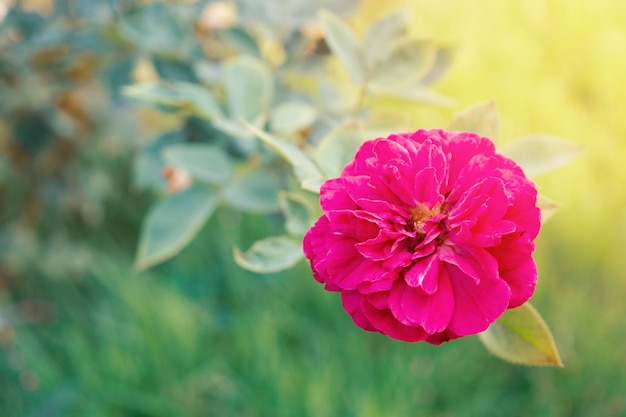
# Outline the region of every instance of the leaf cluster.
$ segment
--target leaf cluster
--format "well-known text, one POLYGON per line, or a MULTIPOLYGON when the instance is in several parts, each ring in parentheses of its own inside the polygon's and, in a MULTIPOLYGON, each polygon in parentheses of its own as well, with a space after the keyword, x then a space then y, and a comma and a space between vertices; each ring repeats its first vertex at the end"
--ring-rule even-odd
MULTIPOLYGON (((249 9, 238 3, 242 8, 240 18, 227 27, 210 28, 201 35, 202 54, 190 59, 186 47, 170 53, 191 75, 184 77, 159 76, 149 81, 128 86, 124 91, 127 96, 150 104, 161 111, 178 117, 180 128, 157 137, 137 155, 136 184, 159 191, 163 196, 151 209, 143 225, 136 262, 136 268, 145 269, 176 255, 193 239, 220 204, 232 209, 273 214, 279 212, 285 224, 285 233, 258 241, 246 251, 234 248, 234 258, 240 266, 259 273, 271 273, 290 268, 303 258, 301 243, 302 236, 320 214, 316 194, 324 180, 339 176, 360 144, 371 135, 376 106, 371 99, 375 97, 392 97, 410 102, 450 107, 454 101, 429 89, 447 70, 451 51, 428 40, 414 39, 408 36, 406 14, 396 11, 375 21, 360 39, 344 20, 328 9, 320 11, 315 22, 304 20, 281 25, 271 21, 270 5, 249 9), (333 60, 340 63, 349 78, 339 83, 333 60), (309 29, 316 24, 320 34, 309 29)), ((512 362, 536 365, 562 365, 548 328, 535 310, 528 304, 508 312, 480 336, 483 343, 497 355, 512 362)), ((535 135, 503 145, 500 151, 514 160, 531 176, 541 174, 567 163, 580 151, 579 147, 564 140, 545 135, 535 135)), ((454 116, 449 126, 451 130, 472 131, 499 141, 499 119, 494 101, 471 106, 454 116)), ((546 220, 556 210, 556 203, 543 196, 538 199, 546 220)), ((385 129, 388 133, 403 130, 403 126, 391 119, 385 129)))
MULTIPOLYGON (((390 94, 415 103, 449 104, 449 100, 425 89, 446 71, 450 50, 436 46, 434 42, 414 40, 408 36, 407 21, 402 13, 394 12, 373 23, 361 45, 350 28, 335 12, 344 10, 345 4, 339 3, 316 14, 307 12, 312 7, 320 9, 325 4, 294 1, 290 12, 303 18, 287 25, 276 24, 270 17, 271 6, 252 6, 244 2, 237 3, 238 17, 226 27, 205 28, 198 37, 203 53, 182 61, 196 78, 170 79, 161 76, 124 87, 125 95, 178 118, 178 128, 159 135, 138 153, 135 168, 135 181, 138 186, 154 190, 164 196, 152 208, 143 225, 136 264, 139 269, 147 268, 174 256, 190 242, 218 206, 223 205, 238 210, 280 214, 285 221, 285 235, 259 242, 246 252, 234 250, 240 264, 257 272, 270 272, 290 267, 302 257, 300 238, 319 213, 315 195, 324 180, 338 175, 360 145, 371 133, 376 110, 363 101, 369 98, 390 94), (345 89, 337 86, 336 71, 330 64, 336 55, 352 77, 345 89), (203 193, 204 199, 185 206, 188 195, 203 193), (177 228, 165 226, 167 219, 176 219, 177 228), (409 90, 421 92, 413 96, 406 95, 409 90), (366 49, 363 44, 379 42, 366 49), (282 250, 294 255, 280 256, 282 250), (294 168, 294 177, 290 176, 290 165, 294 168)), ((393 119, 380 129, 390 131, 399 128, 393 119)))

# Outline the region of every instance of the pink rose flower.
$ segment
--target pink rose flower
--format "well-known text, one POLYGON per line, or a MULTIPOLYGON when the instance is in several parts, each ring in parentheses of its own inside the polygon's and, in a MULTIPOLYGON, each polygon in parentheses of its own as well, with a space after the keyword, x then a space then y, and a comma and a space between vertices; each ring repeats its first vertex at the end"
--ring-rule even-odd
POLYGON ((507 309, 519 306, 532 296, 537 278, 537 270, 532 255, 540 224, 540 211, 536 206, 536 188, 516 163, 496 153, 492 141, 475 134, 437 130, 420 130, 413 133, 398 134, 365 142, 338 178, 328 180, 322 185, 320 199, 323 215, 304 236, 304 253, 310 261, 314 278, 325 285, 326 290, 340 292, 344 307, 356 324, 366 330, 380 332, 396 339, 407 341, 426 341, 435 344, 483 331, 507 309))

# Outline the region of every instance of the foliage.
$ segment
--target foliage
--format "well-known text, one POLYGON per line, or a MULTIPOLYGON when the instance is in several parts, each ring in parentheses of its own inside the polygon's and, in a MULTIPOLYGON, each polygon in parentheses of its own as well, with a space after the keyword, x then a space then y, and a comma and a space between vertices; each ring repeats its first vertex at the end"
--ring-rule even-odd
POLYGON ((497 356, 514 363, 537 365, 563 366, 560 356, 547 326, 536 310, 528 302, 518 308, 506 311, 500 319, 479 336, 481 340, 489 350, 497 356))
MULTIPOLYGON (((380 42, 380 49, 366 48, 342 19, 327 9, 319 13, 319 28, 326 38, 306 32, 315 22, 305 21, 285 33, 280 26, 267 26, 266 22, 243 19, 228 28, 214 30, 221 54, 189 58, 188 68, 211 68, 212 78, 193 82, 163 80, 132 85, 124 89, 127 95, 182 116, 184 127, 192 121, 207 133, 191 140, 221 147, 225 152, 218 165, 193 151, 175 151, 180 157, 172 161, 173 148, 191 145, 164 145, 157 157, 151 145, 145 150, 160 160, 147 163, 148 155, 143 154, 137 175, 144 183, 155 184, 163 168, 185 171, 194 181, 210 183, 222 204, 238 209, 276 213, 279 207, 278 189, 300 193, 303 199, 311 199, 307 192, 317 192, 324 179, 338 174, 368 133, 365 128, 376 108, 364 105, 368 97, 397 94, 401 87, 385 80, 390 76, 403 82, 402 89, 423 90, 424 94, 412 100, 419 102, 427 100, 427 85, 435 81, 446 69, 448 51, 430 42, 415 40, 407 35, 407 22, 401 13, 394 12, 378 20, 365 35, 366 40, 380 42), (320 46, 325 42, 346 68, 354 83, 346 88, 338 88, 335 72, 324 60, 328 59, 320 46), (293 182, 285 181, 285 167, 266 147, 277 152, 295 168, 295 175, 305 193, 293 188, 293 182), (237 33, 246 39, 246 49, 231 43, 224 33, 237 33), (224 173, 224 181, 217 183, 199 172, 204 169, 224 173), (263 46, 272 42, 281 53, 263 54, 263 46), (332 85, 336 98, 325 97, 327 85, 332 85), (324 101, 339 101, 330 108, 324 101), (397 73, 390 74, 389 62, 397 73), (256 137, 268 147, 261 146, 256 137)), ((141 248, 148 247, 158 225, 147 221, 142 236, 141 248)), ((166 258, 141 250, 138 265, 148 266, 166 258)), ((169 257, 183 248, 172 235, 169 257)), ((267 247, 259 244, 248 256, 267 247)), ((184 134, 176 133, 182 142, 188 142, 184 134)), ((392 121, 386 128, 397 128, 392 121)), ((303 2, 297 7, 311 7, 303 2)), ((237 259, 245 259, 238 251, 237 259)), ((288 224, 296 219, 286 218, 288 224)), ((292 211, 283 211, 289 217, 292 211)))
MULTIPOLYGON (((297 91, 297 85, 286 82, 286 77, 294 77, 317 56, 298 53, 286 48, 288 38, 277 46, 283 51, 280 62, 258 53, 260 44, 270 41, 250 31, 246 50, 234 50, 235 57, 216 56, 207 64, 217 67, 209 84, 203 85, 177 81, 134 85, 125 89, 128 95, 155 105, 163 106, 186 117, 196 117, 239 144, 240 153, 229 161, 224 153, 216 165, 213 156, 198 154, 207 147, 165 147, 161 154, 166 169, 174 169, 192 177, 193 181, 213 183, 219 201, 234 208, 253 210, 278 208, 278 194, 271 191, 271 186, 256 195, 254 191, 265 188, 257 181, 235 182, 215 181, 215 173, 222 172, 225 181, 230 175, 231 165, 238 166, 234 171, 256 169, 255 179, 276 171, 282 177, 279 166, 253 138, 257 138, 284 158, 293 167, 295 178, 304 192, 317 193, 322 182, 340 174, 366 136, 363 128, 373 107, 366 105, 367 96, 396 95, 401 91, 424 91, 427 84, 437 79, 446 69, 448 52, 429 41, 416 40, 407 36, 406 21, 402 13, 393 12, 376 21, 367 30, 364 38, 378 47, 362 42, 343 20, 329 10, 321 10, 318 17, 325 42, 344 68, 353 84, 354 98, 349 99, 350 105, 325 114, 314 107, 315 97, 310 95, 304 102, 290 101, 289 96, 299 94, 307 98, 307 91, 297 91), (321 127, 321 120, 334 118, 334 122, 321 127), (211 165, 209 177, 204 171, 203 165, 211 165), (325 132, 321 139, 315 136, 319 130, 325 132), (268 196, 276 198, 275 203, 266 200, 268 196), (262 194, 266 201, 257 201, 262 194)), ((155 207, 144 224, 136 265, 143 269, 178 253, 192 238, 213 211, 215 198, 207 189, 194 186, 197 191, 207 192, 205 200, 194 203, 189 190, 179 191, 155 207)), ((256 242, 245 254, 235 247, 234 258, 241 266, 256 272, 270 273, 290 268, 303 257, 300 244, 287 236, 275 236, 256 242)), ((538 136, 509 146, 508 156, 521 162, 530 175, 541 173, 563 164, 578 153, 578 148, 566 141, 538 136)), ((449 129, 476 132, 497 141, 499 137, 499 119, 494 101, 467 108, 452 119, 449 129)), ((530 364, 561 364, 556 348, 549 352, 550 359, 538 361, 529 350, 517 349, 518 362, 530 364)), ((552 338, 538 314, 522 316, 529 326, 545 328, 545 332, 529 333, 541 344, 552 338)), ((318 70, 309 81, 317 92, 331 76, 318 70)), ((483 341, 501 340, 506 333, 492 331, 483 341)), ((276 189, 290 189, 293 182, 276 182, 276 189)), ((290 219, 291 211, 283 211, 288 225, 303 219, 290 219)), ((228 28, 245 32, 247 28, 243 25, 228 28)), ((390 126, 392 132, 400 129, 396 126, 390 126)), ((495 343, 486 343, 492 350, 495 343)))
MULTIPOLYGON (((26 273, 39 259, 38 253, 44 249, 37 238, 38 233, 49 225, 52 218, 60 222, 74 218, 89 228, 101 227, 106 217, 105 205, 115 197, 116 186, 128 180, 123 170, 111 176, 108 164, 123 164, 136 145, 137 127, 120 95, 120 87, 131 82, 133 67, 141 54, 130 39, 121 33, 117 20, 119 16, 131 12, 130 4, 117 9, 103 3, 96 8, 87 1, 76 2, 58 1, 45 8, 46 2, 38 3, 41 9, 27 9, 18 2, 9 9, 0 23, 0 148, 3 156, 0 160, 0 199, 2 207, 0 233, 0 259, 7 275, 26 273)), ((67 249, 81 244, 79 237, 66 235, 58 228, 54 239, 65 242, 67 249)), ((85 261, 60 266, 59 275, 78 273, 84 268, 85 261)))

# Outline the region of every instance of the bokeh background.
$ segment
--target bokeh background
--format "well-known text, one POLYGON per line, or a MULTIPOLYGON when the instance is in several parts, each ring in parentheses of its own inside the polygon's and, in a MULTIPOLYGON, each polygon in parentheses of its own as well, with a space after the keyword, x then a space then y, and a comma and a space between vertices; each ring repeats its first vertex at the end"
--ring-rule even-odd
MULTIPOLYGON (((132 186, 132 152, 167 120, 128 104, 119 94, 119 86, 130 83, 137 74, 137 51, 111 34, 106 44, 81 32, 66 39, 66 46, 56 49, 10 38, 15 35, 0 22, 0 51, 11 59, 0 58, 0 256, 0 416, 12 417, 197 416, 626 416, 626 252, 626 164, 626 3, 617 0, 539 1, 457 0, 384 2, 365 0, 348 19, 359 34, 378 15, 399 6, 411 13, 411 33, 451 45, 455 51, 451 71, 434 87, 458 101, 452 109, 422 106, 408 108, 416 128, 445 126, 457 110, 494 97, 501 113, 502 143, 529 133, 550 133, 579 143, 586 149, 572 164, 536 179, 541 192, 562 204, 559 212, 544 226, 536 245, 540 279, 533 302, 551 328, 566 368, 526 368, 505 363, 487 353, 475 336, 437 347, 403 343, 359 330, 342 310, 337 295, 323 292, 303 263, 290 272, 263 276, 244 271, 232 262, 232 245, 244 247, 259 238, 272 235, 280 224, 275 218, 220 210, 181 255, 143 274, 133 273, 132 263, 141 221, 155 195, 132 186)), ((105 1, 32 1, 20 2, 29 11, 20 24, 32 31, 50 24, 49 7, 82 8, 96 14, 105 1)), ((0 12, 8 11, 14 2, 0 2, 0 12)))

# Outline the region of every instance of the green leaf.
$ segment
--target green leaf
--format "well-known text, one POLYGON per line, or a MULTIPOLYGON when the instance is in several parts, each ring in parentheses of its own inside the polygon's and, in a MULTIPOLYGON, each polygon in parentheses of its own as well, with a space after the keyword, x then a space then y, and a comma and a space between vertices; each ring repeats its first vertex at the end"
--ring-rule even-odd
POLYGON ((372 70, 370 77, 372 88, 384 88, 390 90, 397 90, 410 85, 422 78, 428 69, 427 65, 434 57, 435 50, 434 46, 431 42, 427 41, 411 39, 407 39, 395 45, 388 57, 372 70))
POLYGON ((280 183, 278 178, 266 170, 255 170, 235 179, 224 187, 223 192, 223 198, 231 207, 242 210, 263 213, 278 211, 278 195, 280 188, 280 183))
POLYGON ((217 84, 221 82, 221 65, 215 62, 211 61, 207 59, 199 59, 194 62, 193 67, 194 74, 199 81, 203 84, 208 85, 212 85, 217 84))
POLYGON ((282 236, 280 237, 271 237, 255 242, 249 250, 243 253, 236 247, 233 249, 235 262, 242 267, 251 271, 259 273, 269 273, 281 271, 289 268, 295 265, 303 256, 301 242, 292 239, 287 237, 282 236))
POLYGON ((401 88, 392 88, 389 86, 375 85, 368 85, 367 88, 368 93, 377 96, 405 100, 416 103, 422 103, 449 108, 455 106, 456 104, 455 100, 449 97, 428 89, 420 84, 401 88))
POLYGON ((288 233, 295 237, 302 238, 308 229, 312 226, 314 221, 311 208, 306 200, 297 194, 284 191, 279 194, 279 203, 281 210, 285 216, 286 222, 285 226, 288 233))
MULTIPOLYGON (((236 121, 227 119, 220 119, 216 120, 212 123, 215 128, 224 133, 234 138, 244 139, 249 140, 255 137, 244 126, 240 121, 236 121)), ((258 123, 253 123, 256 125, 258 123)))
POLYGON ((545 196, 541 194, 537 194, 537 205, 541 211, 541 223, 543 224, 553 216, 559 208, 559 204, 545 196))
POLYGON ((426 86, 434 83, 444 76, 449 69, 452 58, 452 50, 449 48, 444 48, 440 47, 436 50, 434 58, 427 72, 423 76, 420 80, 420 85, 426 86))
POLYGON ((128 96, 151 104, 167 106, 180 111, 185 111, 209 120, 223 118, 224 116, 218 104, 210 92, 199 85, 180 81, 182 82, 160 82, 142 83, 129 86, 123 88, 123 93, 128 96))
POLYGON ((245 54, 260 58, 261 55, 258 46, 255 41, 247 31, 241 27, 232 27, 219 32, 218 34, 225 43, 235 50, 245 54))
POLYGON ((452 120, 449 126, 450 130, 466 132, 473 132, 490 139, 494 142, 498 142, 500 133, 499 118, 496 106, 495 100, 490 100, 485 102, 474 105, 458 113, 452 120))
POLYGON ((311 126, 317 116, 317 110, 311 105, 307 103, 295 101, 283 103, 274 108, 270 116, 270 124, 273 131, 286 134, 300 131, 311 126))
POLYGON ((228 108, 231 118, 236 120, 240 119, 251 121, 258 117, 260 113, 268 110, 273 97, 274 82, 272 73, 270 69, 263 61, 247 56, 240 56, 225 63, 223 67, 223 74, 228 102, 227 103, 228 108))
POLYGON ((177 53, 173 54, 164 54, 152 56, 152 61, 155 70, 160 80, 171 82, 188 82, 192 83, 196 82, 196 79, 193 68, 189 64, 188 58, 182 57, 177 57, 177 53))
POLYGON ((348 112, 345 98, 342 94, 338 85, 327 78, 321 78, 319 81, 318 101, 321 109, 328 113, 335 114, 339 114, 348 112))
MULTIPOLYGON (((175 5, 157 2, 136 8, 128 13, 122 13, 118 15, 119 21, 119 33, 132 42, 142 50, 153 53, 186 55, 193 47, 193 39, 189 30, 177 9, 175 5)), ((74 11, 74 5, 71 6, 72 14, 74 11)))
POLYGON ((368 69, 374 68, 379 63, 385 60, 391 52, 389 46, 395 44, 407 34, 407 26, 409 19, 409 15, 406 10, 396 10, 385 15, 376 21, 366 30, 363 44, 367 46, 364 51, 368 69))
POLYGON ((195 185, 180 192, 164 198, 152 207, 142 226, 135 266, 139 270, 144 270, 177 254, 189 243, 202 227, 216 208, 217 198, 213 190, 203 186, 195 185))
POLYGON ((245 126, 263 142, 276 152, 292 165, 296 177, 300 180, 300 184, 303 189, 319 193, 320 187, 324 180, 324 177, 313 161, 301 150, 292 143, 282 139, 277 138, 261 130, 257 127, 244 121, 245 126))
POLYGON ((319 14, 325 39, 329 47, 333 53, 340 61, 346 69, 354 82, 361 84, 365 79, 366 67, 363 50, 351 28, 340 18, 328 10, 322 10, 319 14))
POLYGON ((479 334, 479 338, 489 351, 502 359, 513 363, 536 366, 553 366, 564 367, 549 329, 539 314, 528 302, 521 306, 507 311, 485 331, 479 334))
POLYGON ((316 159, 317 163, 328 178, 335 178, 340 176, 344 168, 349 162, 353 160, 357 150, 362 143, 356 123, 349 123, 338 126, 324 137, 317 148, 316 159))
POLYGON ((193 178, 213 184, 222 184, 231 177, 233 167, 229 156, 220 148, 216 146, 196 143, 185 143, 171 146, 165 148, 162 155, 165 163, 169 166, 187 171, 193 178))
POLYGON ((528 176, 533 176, 540 175, 558 168, 564 166, 581 153, 583 147, 577 143, 553 136, 547 135, 535 135, 525 137, 503 145, 499 150, 504 155, 512 159, 519 164, 528 176))

